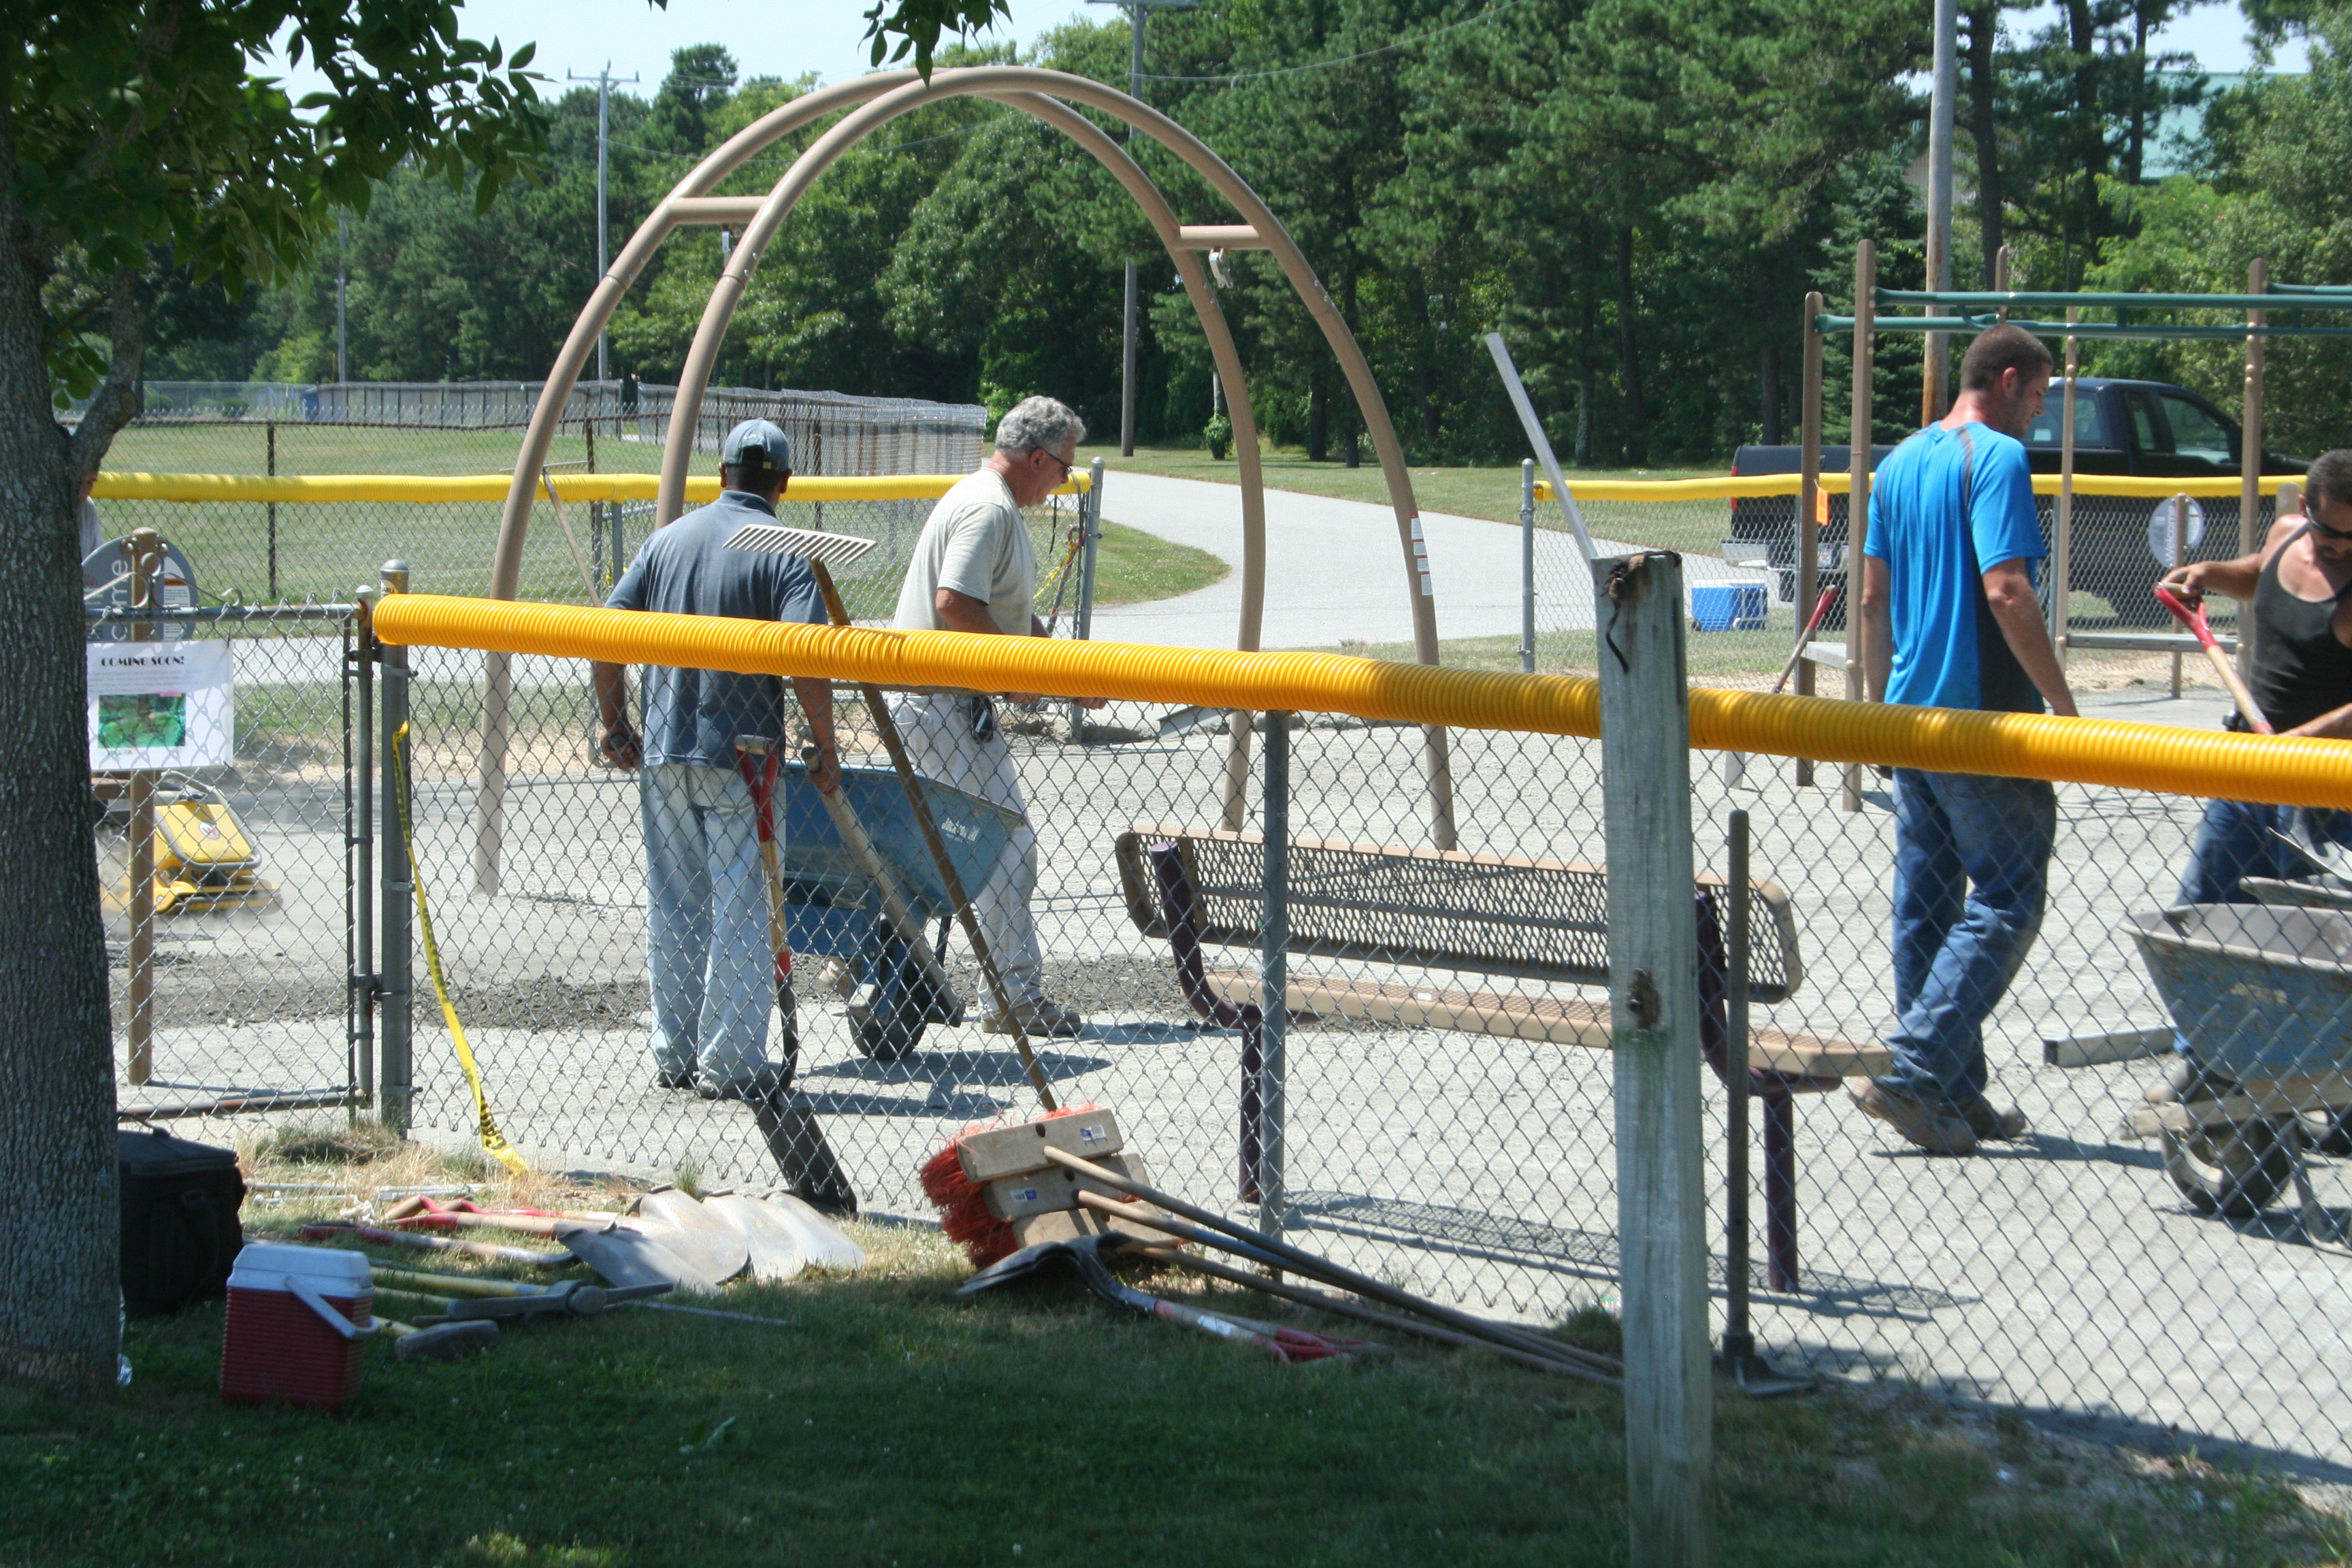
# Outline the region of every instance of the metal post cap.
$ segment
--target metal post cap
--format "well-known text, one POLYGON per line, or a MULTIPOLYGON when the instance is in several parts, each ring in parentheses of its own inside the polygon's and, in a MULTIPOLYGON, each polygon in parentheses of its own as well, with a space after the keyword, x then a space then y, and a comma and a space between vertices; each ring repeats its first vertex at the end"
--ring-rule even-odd
POLYGON ((404 561, 395 558, 384 562, 380 569, 383 590, 386 593, 404 593, 408 591, 409 580, 409 567, 404 561))

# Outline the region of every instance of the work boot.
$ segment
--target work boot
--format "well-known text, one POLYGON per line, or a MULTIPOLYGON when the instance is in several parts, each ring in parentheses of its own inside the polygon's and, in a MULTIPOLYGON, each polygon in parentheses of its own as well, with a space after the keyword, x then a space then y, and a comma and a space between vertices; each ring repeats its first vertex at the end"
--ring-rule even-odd
POLYGON ((1849 1096, 1862 1111, 1894 1127, 1906 1141, 1930 1153, 1955 1156, 1973 1155, 1978 1141, 1969 1123, 1955 1108, 1884 1087, 1871 1078, 1847 1079, 1849 1096))
POLYGON ((2151 1105, 2179 1104, 2222 1098, 2237 1089, 2237 1081, 2200 1063, 2192 1053, 2175 1052, 2158 1081, 2145 1091, 2143 1100, 2151 1105))
POLYGON ((2017 1108, 2000 1109, 1979 1094, 1957 1103, 1955 1107, 1978 1141, 2011 1141, 2021 1137, 2030 1131, 2030 1121, 2017 1108))
POLYGON ((698 1073, 695 1068, 689 1067, 682 1069, 658 1068, 653 1080, 656 1087, 667 1090, 691 1090, 698 1086, 698 1073))
MULTIPOLYGON (((1014 1016, 1024 1035, 1033 1037, 1076 1037, 1084 1032, 1085 1019, 1074 1010, 1061 1005, 1040 995, 1014 1004, 1014 1016)), ((1013 1033, 1002 1012, 991 1014, 982 1025, 983 1034, 1008 1035, 1013 1033)))

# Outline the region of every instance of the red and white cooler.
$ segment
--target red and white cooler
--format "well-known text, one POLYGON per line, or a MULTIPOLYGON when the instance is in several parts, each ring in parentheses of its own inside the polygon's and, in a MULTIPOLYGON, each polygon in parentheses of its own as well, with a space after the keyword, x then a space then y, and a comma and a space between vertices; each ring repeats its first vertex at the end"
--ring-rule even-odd
POLYGON ((357 1252, 276 1244, 248 1244, 241 1251, 229 1279, 220 1389, 225 1400, 239 1404, 284 1403, 320 1408, 337 1409, 357 1395, 364 1366, 366 1338, 378 1329, 372 1311, 373 1291, 369 1259, 357 1252))

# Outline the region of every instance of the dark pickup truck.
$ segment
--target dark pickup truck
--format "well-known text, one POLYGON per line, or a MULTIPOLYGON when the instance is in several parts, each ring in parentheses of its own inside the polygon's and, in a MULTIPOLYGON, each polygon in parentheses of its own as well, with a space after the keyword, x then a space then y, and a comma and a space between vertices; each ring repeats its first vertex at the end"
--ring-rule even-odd
MULTIPOLYGON (((2175 384, 2083 376, 2076 383, 2075 473, 2193 479, 2235 478, 2240 474, 2240 426, 2201 395, 2175 384)), ((2071 584, 2074 593, 2104 598, 2123 626, 2150 626, 2168 621, 2150 591, 2164 569, 2155 547, 2169 552, 2168 501, 2077 494, 2074 502, 2071 584)), ((1725 558, 1765 561, 1776 572, 1782 603, 1795 598, 1795 497, 1734 500, 1725 558)), ((2237 501, 2230 500, 2195 503, 2189 530, 2189 560, 2213 558, 2234 552, 2237 501)), ((2059 472, 2063 381, 2054 383, 2025 441, 2035 474, 2059 472)), ((1743 446, 1735 454, 1732 472, 1738 477, 1795 473, 1801 466, 1801 447, 1743 446)), ((1828 523, 1821 531, 1822 584, 1844 581, 1847 497, 1832 495, 1828 523)), ((2263 472, 2300 475, 2307 464, 2265 451, 2263 472)), ((1822 448, 1823 472, 1843 473, 1848 468, 1848 448, 1838 445, 1822 448)), ((2045 541, 2055 531, 2055 497, 2038 497, 2045 541)), ((2077 596, 2069 615, 2076 622, 2101 618, 2077 596)), ((2268 528, 2273 500, 2263 497, 2259 527, 2268 528)), ((1894 447, 1877 445, 1871 455, 1874 469, 1894 447)), ((1828 623, 1843 625, 1843 599, 1828 623)))

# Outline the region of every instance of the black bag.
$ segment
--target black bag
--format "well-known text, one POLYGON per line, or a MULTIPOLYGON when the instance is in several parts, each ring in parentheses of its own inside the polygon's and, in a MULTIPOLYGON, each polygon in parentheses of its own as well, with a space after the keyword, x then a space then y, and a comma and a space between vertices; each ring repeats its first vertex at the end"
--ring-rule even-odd
POLYGON ((172 1137, 161 1128, 118 1131, 121 1191, 121 1282, 127 1313, 138 1317, 173 1312, 194 1300, 221 1297, 242 1242, 239 1211, 246 1191, 233 1152, 172 1137))

